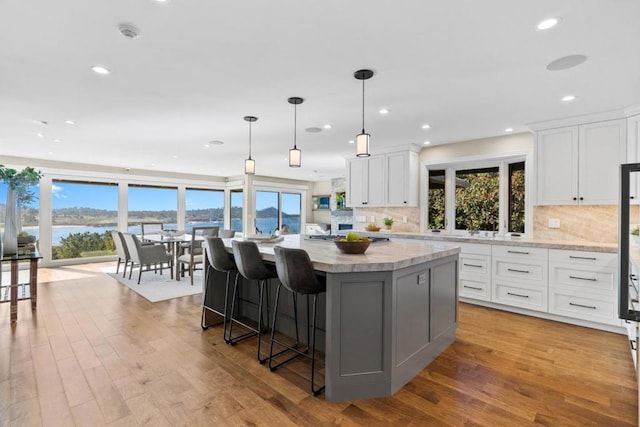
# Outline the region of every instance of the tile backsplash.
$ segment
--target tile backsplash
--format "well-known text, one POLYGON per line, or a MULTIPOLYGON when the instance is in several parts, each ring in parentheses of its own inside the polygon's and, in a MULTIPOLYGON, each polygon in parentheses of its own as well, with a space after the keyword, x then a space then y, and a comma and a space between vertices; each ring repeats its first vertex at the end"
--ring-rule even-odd
POLYGON ((394 223, 392 226, 392 231, 403 232, 420 232, 420 208, 396 207, 398 208, 388 207, 373 207, 363 208, 353 208, 353 222, 354 230, 364 230, 367 225, 372 222, 378 225, 384 229, 383 220, 384 217, 390 217, 394 219, 394 223), (358 217, 365 217, 365 222, 360 222, 357 221, 358 217), (407 222, 403 224, 403 217, 407 216, 407 222), (376 219, 371 221, 372 216, 376 219))
MULTIPOLYGON (((618 225, 618 205, 590 205, 588 206, 534 206, 534 238, 548 240, 583 240, 601 243, 617 243, 618 225), (548 228, 549 219, 558 219, 560 223, 560 228, 548 228)), ((639 218, 638 206, 632 206, 631 218, 639 218)))

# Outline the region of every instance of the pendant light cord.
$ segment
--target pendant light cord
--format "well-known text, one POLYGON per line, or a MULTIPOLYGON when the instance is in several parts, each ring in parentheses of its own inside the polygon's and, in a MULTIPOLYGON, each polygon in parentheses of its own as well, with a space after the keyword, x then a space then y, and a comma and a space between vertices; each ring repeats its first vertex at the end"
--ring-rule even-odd
POLYGON ((294 149, 297 149, 297 104, 294 104, 294 149))
POLYGON ((363 91, 362 100, 362 134, 366 133, 365 132, 364 119, 365 121, 365 79, 362 79, 362 93, 363 91))
POLYGON ((249 126, 249 159, 251 159, 251 126, 252 122, 250 121, 249 120, 250 125, 249 126))

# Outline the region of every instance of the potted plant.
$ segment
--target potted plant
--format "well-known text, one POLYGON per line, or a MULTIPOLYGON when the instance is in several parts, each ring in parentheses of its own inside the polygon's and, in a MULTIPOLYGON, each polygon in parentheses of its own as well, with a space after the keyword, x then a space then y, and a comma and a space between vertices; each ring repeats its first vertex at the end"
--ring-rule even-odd
POLYGON ((389 217, 385 217, 384 219, 383 217, 383 222, 387 230, 390 230, 394 222, 393 218, 389 217))
POLYGON ((18 250, 17 238, 20 221, 20 209, 30 204, 36 197, 31 187, 37 184, 42 176, 41 172, 31 167, 25 167, 20 173, 16 170, 0 164, 0 179, 8 185, 3 241, 3 250, 5 254, 16 254, 18 250))

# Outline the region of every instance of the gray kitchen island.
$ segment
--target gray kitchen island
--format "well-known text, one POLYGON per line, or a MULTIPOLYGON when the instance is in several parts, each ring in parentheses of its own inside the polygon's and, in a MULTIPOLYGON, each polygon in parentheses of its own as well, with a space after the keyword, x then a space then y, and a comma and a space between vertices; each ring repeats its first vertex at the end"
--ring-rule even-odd
MULTIPOLYGON (((327 281, 326 303, 324 308, 325 318, 320 323, 320 343, 324 341, 325 363, 326 400, 335 401, 390 396, 413 378, 454 341, 457 324, 458 254, 460 249, 454 245, 420 241, 387 242, 373 242, 364 255, 342 255, 331 241, 309 240, 294 234, 275 244, 286 247, 301 248, 308 252, 317 272, 326 275, 327 281)), ((205 308, 217 306, 220 313, 224 298, 224 275, 209 274, 207 296, 204 302, 205 308)), ((274 244, 258 243, 264 261, 274 261, 274 244)), ((256 316, 255 303, 249 295, 245 295, 243 312, 250 317, 256 316)), ((282 331, 286 333, 292 330, 292 323, 283 322, 282 331)), ((213 323, 212 313, 205 309, 206 322, 213 323)), ((230 252, 231 238, 224 241, 230 252)))

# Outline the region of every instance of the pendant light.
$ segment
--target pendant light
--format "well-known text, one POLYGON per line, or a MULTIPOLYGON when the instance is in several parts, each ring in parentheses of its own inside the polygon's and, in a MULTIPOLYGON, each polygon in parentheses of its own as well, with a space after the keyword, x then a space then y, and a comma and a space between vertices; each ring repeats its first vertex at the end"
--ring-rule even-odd
POLYGON ((354 75, 355 78, 362 81, 362 132, 356 136, 356 157, 366 157, 370 156, 369 147, 370 134, 365 132, 364 121, 365 93, 365 81, 371 78, 375 73, 371 70, 366 69, 362 69, 355 72, 354 75))
POLYGON ((300 97, 291 97, 287 99, 289 103, 294 105, 294 147, 289 150, 289 167, 301 167, 301 150, 297 148, 296 142, 297 142, 296 134, 297 126, 297 105, 298 105, 304 102, 304 99, 300 97))
POLYGON ((255 161, 251 157, 251 123, 257 121, 259 118, 252 116, 244 116, 244 120, 249 122, 249 157, 245 161, 245 174, 255 174, 255 161))

